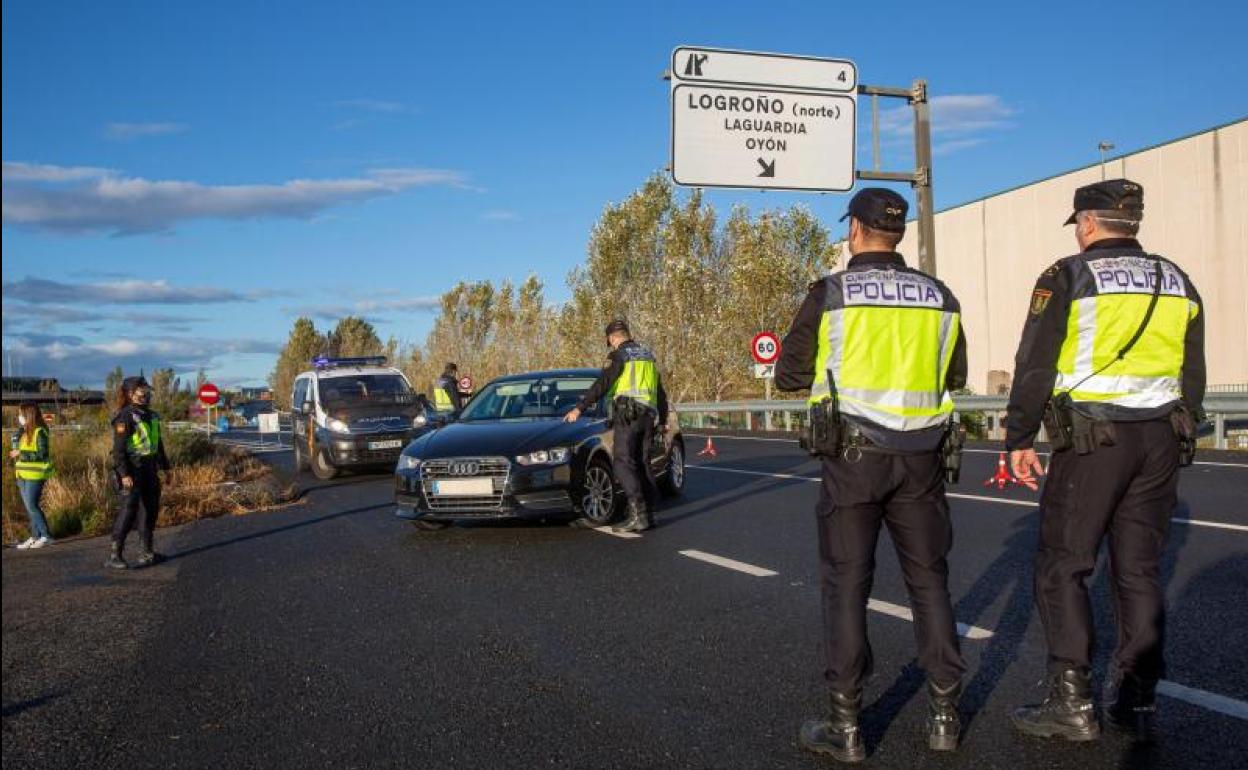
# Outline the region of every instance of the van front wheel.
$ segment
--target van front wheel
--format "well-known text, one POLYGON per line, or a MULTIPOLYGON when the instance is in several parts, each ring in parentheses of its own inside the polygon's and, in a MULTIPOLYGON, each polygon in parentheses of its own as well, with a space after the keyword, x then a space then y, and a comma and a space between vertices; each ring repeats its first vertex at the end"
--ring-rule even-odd
POLYGON ((334 478, 338 474, 338 470, 332 463, 330 459, 328 449, 321 447, 316 447, 310 462, 312 471, 315 477, 322 480, 329 480, 334 478))

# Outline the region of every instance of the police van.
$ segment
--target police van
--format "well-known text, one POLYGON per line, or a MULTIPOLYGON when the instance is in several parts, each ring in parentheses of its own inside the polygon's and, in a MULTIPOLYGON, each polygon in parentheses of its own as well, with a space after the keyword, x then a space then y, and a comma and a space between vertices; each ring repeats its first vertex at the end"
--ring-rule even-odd
POLYGON ((296 468, 301 471, 310 468, 317 478, 332 479, 343 468, 394 466, 402 450, 411 439, 429 429, 431 408, 426 397, 415 392, 402 372, 386 365, 385 356, 354 358, 319 358, 312 361, 312 370, 299 374, 294 383, 291 403, 296 468))

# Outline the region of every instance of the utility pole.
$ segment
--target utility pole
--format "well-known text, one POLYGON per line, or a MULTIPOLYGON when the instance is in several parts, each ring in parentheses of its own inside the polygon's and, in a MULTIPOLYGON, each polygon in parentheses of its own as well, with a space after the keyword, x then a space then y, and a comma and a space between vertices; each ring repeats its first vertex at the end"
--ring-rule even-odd
POLYGON ((1106 180, 1106 153, 1115 149, 1115 145, 1113 143, 1106 141, 1101 141, 1097 146, 1098 150, 1100 151, 1101 177, 1102 182, 1106 180))

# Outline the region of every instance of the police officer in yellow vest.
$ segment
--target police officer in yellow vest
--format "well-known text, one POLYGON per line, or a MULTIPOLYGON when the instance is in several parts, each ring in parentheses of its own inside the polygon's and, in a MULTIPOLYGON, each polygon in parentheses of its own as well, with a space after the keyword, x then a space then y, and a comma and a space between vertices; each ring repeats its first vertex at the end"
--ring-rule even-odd
POLYGON ((12 438, 10 457, 15 463, 15 474, 20 494, 30 520, 31 536, 16 547, 20 549, 42 548, 53 543, 49 528, 41 506, 41 495, 45 483, 53 474, 53 468, 50 458, 50 434, 36 404, 28 402, 20 404, 18 411, 19 429, 12 438))
POLYGON ((653 526, 652 509, 657 503, 659 495, 650 464, 652 443, 656 429, 665 430, 668 416, 668 403, 653 354, 633 340, 627 322, 619 319, 609 322, 605 331, 610 352, 608 364, 577 405, 564 418, 573 423, 605 394, 613 406, 613 441, 612 454, 613 470, 628 499, 628 518, 612 529, 618 532, 641 532, 653 526))
POLYGON ((804 723, 798 739, 803 748, 851 763, 866 757, 858 722, 863 686, 873 667, 866 631, 867 603, 872 584, 876 544, 882 523, 889 528, 914 610, 920 663, 928 675, 928 745, 935 750, 956 749, 960 730, 957 707, 964 670, 947 583, 947 555, 953 543, 942 450, 951 431, 953 404, 949 392, 965 384, 966 360, 958 301, 942 282, 908 266, 895 248, 904 235, 907 202, 892 190, 867 187, 851 198, 846 216, 851 218, 847 246, 852 256, 845 270, 814 282, 782 346, 775 382, 780 391, 810 390, 810 428, 802 442, 822 463, 822 488, 816 508, 827 663, 824 677, 830 690, 830 717, 804 723))
POLYGON ((462 408, 462 399, 458 387, 457 363, 447 362, 442 375, 434 383, 434 407, 436 411, 444 413, 459 412, 462 408))
POLYGON ((119 497, 119 508, 114 524, 110 557, 104 566, 115 569, 126 569, 130 566, 124 558, 125 541, 137 521, 140 538, 140 551, 134 565, 140 567, 150 566, 161 558, 153 549, 153 533, 158 519, 161 491, 160 470, 168 470, 170 466, 162 438, 160 416, 149 409, 150 388, 144 377, 127 377, 119 387, 117 399, 118 410, 112 419, 112 456, 115 484, 119 497), (143 508, 143 516, 137 516, 140 502, 143 508))
POLYGON ((1033 443, 1043 422, 1054 450, 1040 504, 1041 532, 1034 577, 1035 598, 1048 643, 1049 695, 1041 704, 1015 710, 1014 724, 1026 734, 1090 741, 1100 734, 1090 680, 1093 628, 1086 581, 1094 571, 1101 542, 1109 535, 1109 561, 1118 629, 1106 723, 1146 738, 1151 730, 1156 686, 1163 673, 1164 596, 1160 580, 1160 561, 1175 504, 1178 467, 1191 462, 1205 386, 1202 301, 1190 278, 1173 262, 1145 251, 1135 237, 1143 216, 1143 188, 1137 183, 1119 178, 1078 188, 1070 218, 1081 253, 1057 261, 1040 275, 1034 289, 1017 356, 1007 421, 1007 445, 1014 474, 1034 490, 1042 470, 1033 443))

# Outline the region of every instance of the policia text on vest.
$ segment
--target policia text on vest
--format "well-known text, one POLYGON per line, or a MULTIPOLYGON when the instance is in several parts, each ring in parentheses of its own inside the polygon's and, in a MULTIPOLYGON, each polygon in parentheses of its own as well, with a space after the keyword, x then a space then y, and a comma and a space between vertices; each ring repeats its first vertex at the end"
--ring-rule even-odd
POLYGON ((804 724, 799 737, 803 748, 853 762, 866 756, 857 724, 863 686, 873 667, 866 631, 866 607, 874 569, 874 554, 881 526, 887 526, 895 544, 915 614, 920 663, 927 673, 929 702, 928 744, 939 751, 956 748, 959 732, 956 704, 964 668, 947 586, 947 558, 953 539, 941 452, 951 434, 953 406, 950 391, 964 386, 967 364, 958 301, 943 282, 907 266, 895 247, 904 231, 906 201, 890 190, 868 188, 856 194, 849 204, 851 258, 846 269, 814 282, 783 344, 776 371, 776 385, 783 391, 809 390, 813 430, 803 443, 821 459, 822 485, 817 505, 826 662, 825 679, 830 691, 830 716, 804 724))
POLYGON ((1080 253, 1059 260, 1040 275, 1032 294, 1017 355, 1007 419, 1007 447, 1016 477, 1035 489, 1041 469, 1033 444, 1043 420, 1054 448, 1040 502, 1041 530, 1035 565, 1035 598, 1048 644, 1049 695, 1042 703, 1021 707, 1013 715, 1015 725, 1026 734, 1094 740, 1102 728, 1093 705, 1091 674, 1093 627, 1086 581, 1094 571, 1101 542, 1108 536, 1110 580, 1114 590, 1118 637, 1107 685, 1111 695, 1104 714, 1108 724, 1146 735, 1150 731, 1157 684, 1164 672, 1164 596, 1160 582, 1161 558, 1176 502, 1179 465, 1190 461, 1205 388, 1204 308, 1193 282, 1173 261, 1146 252, 1134 236, 1143 218, 1143 188, 1137 183, 1120 178, 1078 188, 1068 225, 1073 224, 1080 253))

